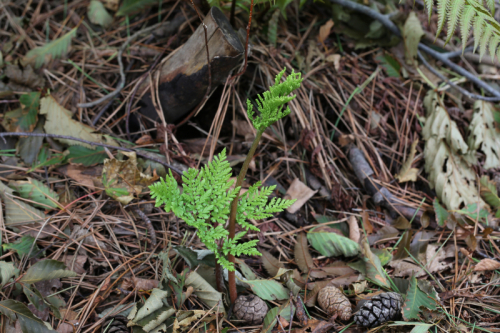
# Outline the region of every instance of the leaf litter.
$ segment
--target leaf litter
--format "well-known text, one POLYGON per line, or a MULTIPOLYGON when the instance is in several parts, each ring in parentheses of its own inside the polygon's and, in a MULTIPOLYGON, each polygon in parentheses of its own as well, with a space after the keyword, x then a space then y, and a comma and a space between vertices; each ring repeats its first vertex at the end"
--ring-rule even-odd
MULTIPOLYGON (((133 0, 121 2, 93 0, 83 6, 74 3, 36 7, 25 2, 7 6, 9 14, 0 18, 7 34, 2 37, 0 64, 4 76, 0 85, 1 100, 3 130, 69 136, 93 142, 142 150, 183 167, 206 163, 210 155, 204 145, 215 151, 231 147, 230 158, 238 169, 254 134, 238 101, 261 92, 289 60, 308 76, 290 106, 292 115, 266 132, 245 183, 251 185, 258 181, 279 186, 275 196, 299 199, 293 208, 260 223, 261 232, 251 232, 246 237, 259 240, 262 257, 241 256, 238 260, 239 293, 262 296, 271 309, 263 324, 264 331, 322 332, 331 329, 359 332, 351 323, 327 317, 317 304, 318 291, 329 285, 342 289, 353 308, 383 291, 397 291, 405 298, 400 320, 380 329, 389 332, 442 332, 483 330, 495 332, 500 309, 494 298, 499 271, 498 217, 500 205, 498 193, 498 111, 492 103, 471 101, 452 95, 445 85, 431 92, 417 68, 416 45, 424 30, 437 28, 421 20, 421 12, 395 7, 409 17, 402 22, 404 41, 397 41, 377 23, 337 5, 334 13, 318 12, 307 2, 298 13, 290 6, 274 7, 261 18, 264 29, 250 31, 269 44, 253 44, 249 68, 228 96, 215 94, 209 99, 235 110, 225 116, 209 103, 186 127, 173 128, 166 138, 144 122, 134 130, 132 143, 124 132, 125 112, 122 102, 129 98, 137 106, 141 97, 131 92, 143 72, 154 60, 154 56, 137 56, 137 47, 161 50, 168 42, 160 36, 132 43, 124 60, 127 65, 127 84, 105 114, 99 115, 105 104, 81 109, 76 104, 97 99, 114 89, 119 72, 116 49, 132 34, 172 14, 188 16, 193 27, 198 25, 196 13, 184 5, 167 2, 133 0), (373 171, 371 184, 356 181, 358 167, 347 159, 349 144, 355 144, 373 171), (384 189, 398 200, 397 210, 366 197, 369 187, 384 189), (374 45, 397 45, 405 52, 397 53, 397 48, 375 49, 374 45), (420 213, 407 217, 401 207, 415 209, 420 213)), ((119 314, 127 316, 133 332, 159 332, 170 328, 176 332, 245 329, 231 317, 225 291, 217 291, 213 255, 198 256, 203 246, 185 223, 157 208, 145 213, 151 221, 159 243, 152 247, 150 232, 130 208, 150 198, 146 187, 167 171, 134 154, 59 138, 22 137, 16 146, 2 148, 0 243, 0 310, 6 330, 53 332, 92 331, 101 329, 108 318, 119 314), (14 166, 6 163, 7 158, 15 158, 14 166)), ((179 27, 165 57, 192 35, 187 26, 179 27)))

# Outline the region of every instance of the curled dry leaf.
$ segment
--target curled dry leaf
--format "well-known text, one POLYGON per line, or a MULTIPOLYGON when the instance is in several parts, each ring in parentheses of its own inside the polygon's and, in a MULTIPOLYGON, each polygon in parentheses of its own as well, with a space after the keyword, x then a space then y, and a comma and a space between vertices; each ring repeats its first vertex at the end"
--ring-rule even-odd
POLYGON ((331 19, 321 26, 319 30, 318 39, 320 43, 324 43, 324 42, 331 32, 331 29, 334 25, 334 23, 332 19, 331 19))
POLYGON ((357 243, 358 241, 359 243, 360 235, 360 230, 358 225, 357 220, 355 216, 350 216, 348 220, 349 230, 349 238, 357 243))
POLYGON ((500 262, 497 261, 492 259, 483 259, 474 267, 474 271, 484 271, 495 270, 500 269, 500 262))
POLYGON ((84 266, 88 259, 89 258, 85 255, 66 255, 63 257, 63 261, 68 268, 69 269, 79 274, 82 274, 86 272, 86 270, 84 266))
POLYGON ((310 269, 314 267, 313 259, 309 251, 308 246, 307 238, 306 234, 302 232, 298 234, 297 238, 297 242, 294 249, 294 254, 295 260, 300 269, 304 273, 308 273, 310 269))

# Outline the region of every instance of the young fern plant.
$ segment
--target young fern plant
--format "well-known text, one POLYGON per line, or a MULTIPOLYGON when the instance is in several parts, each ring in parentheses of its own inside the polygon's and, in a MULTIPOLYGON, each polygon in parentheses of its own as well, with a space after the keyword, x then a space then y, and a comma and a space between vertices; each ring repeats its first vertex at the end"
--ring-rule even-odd
POLYGON ((260 182, 251 186, 247 192, 240 196, 240 189, 251 161, 264 131, 275 122, 290 114, 290 109, 284 105, 294 99, 296 95, 290 95, 292 91, 300 87, 302 81, 301 74, 293 72, 281 83, 286 68, 276 76, 275 83, 269 90, 258 96, 256 103, 259 114, 255 115, 253 103, 247 99, 247 114, 257 132, 253 143, 247 155, 233 188, 233 182, 229 181, 232 172, 224 150, 201 170, 190 169, 182 174, 183 188, 182 194, 171 172, 166 178, 150 186, 151 194, 156 201, 156 207, 163 205, 167 212, 171 211, 189 225, 197 229, 197 235, 209 250, 213 251, 217 260, 216 271, 216 278, 219 278, 220 265, 229 270, 228 278, 231 303, 235 301, 237 296, 234 265, 236 256, 245 255, 261 255, 256 248, 258 240, 242 241, 245 234, 250 230, 259 231, 249 220, 260 220, 282 211, 290 206, 296 200, 286 200, 278 198, 268 199, 276 186, 262 187, 260 182), (236 235, 236 224, 240 225, 243 230, 236 235))
MULTIPOLYGON (((436 36, 440 34, 447 21, 447 28, 446 44, 450 41, 457 26, 460 25, 460 33, 462 41, 462 48, 464 50, 472 28, 474 37, 474 53, 478 47, 481 59, 488 50, 492 59, 497 55, 500 60, 500 48, 498 48, 500 41, 500 24, 494 19, 495 5, 495 0, 456 0, 436 0, 437 4, 438 18, 438 28, 436 36)), ((430 21, 435 0, 424 0, 428 13, 430 21)))
POLYGON ((197 235, 207 248, 213 252, 219 264, 230 271, 234 271, 234 264, 227 259, 228 255, 238 256, 243 255, 261 255, 256 248, 257 240, 253 240, 246 242, 241 241, 248 230, 259 231, 249 220, 259 220, 270 217, 275 213, 280 212, 290 206, 295 201, 276 198, 268 200, 269 195, 274 191, 275 186, 261 187, 260 181, 250 187, 244 195, 237 197, 241 187, 230 188, 235 184, 230 179, 232 172, 230 165, 226 158, 225 148, 219 155, 215 156, 213 160, 200 170, 192 168, 185 172, 182 177, 183 192, 178 188, 177 183, 171 172, 165 178, 150 186, 151 195, 156 201, 156 207, 163 205, 166 212, 172 212, 179 218, 185 221, 188 225, 197 229, 197 235), (238 203, 236 222, 244 231, 239 232, 233 239, 228 238, 229 232, 225 227, 229 217, 231 202, 236 199, 238 203))

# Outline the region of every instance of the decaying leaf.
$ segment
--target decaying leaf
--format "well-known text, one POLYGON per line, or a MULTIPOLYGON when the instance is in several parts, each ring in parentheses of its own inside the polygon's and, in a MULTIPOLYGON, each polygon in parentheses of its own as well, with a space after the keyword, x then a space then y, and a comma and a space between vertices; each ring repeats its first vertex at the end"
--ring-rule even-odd
POLYGON ((82 274, 86 272, 86 270, 84 266, 88 259, 89 258, 85 255, 66 255, 63 257, 63 261, 68 268, 69 269, 77 273, 78 274, 82 274))
MULTIPOLYGON (((70 111, 62 107, 52 96, 41 98, 40 114, 45 115, 46 119, 44 127, 46 134, 52 134, 70 136, 89 141, 117 146, 119 145, 112 139, 104 135, 96 134, 93 128, 73 119, 70 111)), ((71 140, 61 139, 56 139, 59 141, 68 145, 81 145, 90 149, 95 149, 95 146, 71 140)))
POLYGON ((410 153, 408 155, 406 160, 403 164, 400 170, 400 172, 395 178, 401 183, 409 181, 411 181, 415 182, 417 179, 417 177, 419 169, 417 168, 411 168, 411 166, 415 157, 416 151, 416 147, 418 143, 418 139, 416 139, 412 144, 410 149, 410 153))
POLYGON ((155 288, 149 297, 146 301, 143 307, 142 306, 131 321, 135 323, 149 315, 162 307, 163 305, 162 299, 167 297, 168 293, 167 291, 162 290, 155 288))
POLYGON ((216 290, 200 276, 197 272, 193 271, 194 272, 190 272, 186 279, 185 284, 188 287, 193 287, 194 291, 193 293, 204 303, 210 308, 215 307, 219 313, 225 313, 225 309, 222 300, 222 294, 216 290))
POLYGON ((303 273, 308 273, 310 269, 314 267, 314 263, 311 255, 309 251, 308 246, 307 237, 305 233, 299 233, 297 237, 297 242, 294 248, 294 254, 295 260, 298 266, 303 273))
POLYGON ((500 262, 496 260, 490 259, 482 259, 479 263, 478 262, 474 268, 474 271, 484 271, 495 270, 500 269, 500 262))
POLYGON ((14 91, 24 91, 23 89, 19 89, 18 85, 27 87, 33 89, 41 88, 45 86, 45 82, 44 78, 34 72, 32 66, 28 65, 23 67, 13 64, 7 64, 4 71, 5 76, 10 80, 8 86, 14 91))
POLYGON ((415 12, 411 11, 404 25, 403 30, 403 36, 405 47, 405 58, 407 63, 411 65, 417 65, 417 57, 418 45, 421 39, 425 34, 422 28, 420 21, 417 17, 415 12))
POLYGON ((479 202, 480 206, 486 205, 478 195, 478 191, 475 185, 475 181, 476 173, 468 166, 463 157, 468 151, 468 147, 461 135, 455 122, 451 120, 446 110, 442 107, 442 103, 435 92, 430 91, 424 100, 424 104, 427 110, 427 119, 422 134, 426 142, 424 152, 425 162, 425 169, 429 176, 429 182, 432 188, 435 188, 437 195, 447 208, 451 210, 479 202))
POLYGON ((24 276, 20 280, 20 282, 31 284, 43 281, 59 278, 68 277, 72 277, 76 276, 76 273, 67 269, 64 263, 54 260, 50 259, 46 259, 38 262, 33 265, 29 268, 24 276))
POLYGON ((205 316, 207 312, 203 310, 197 310, 183 311, 181 310, 176 312, 176 318, 173 325, 173 333, 178 333, 186 331, 186 332, 191 330, 195 324, 199 322, 201 324, 209 322, 214 319, 214 315, 210 316, 205 316))
POLYGON ((284 265, 275 257, 272 254, 265 250, 260 250, 261 254, 262 252, 261 260, 264 267, 269 274, 271 276, 275 276, 278 272, 280 268, 284 268, 284 265))
POLYGON ((494 115, 494 106, 490 103, 478 100, 474 104, 474 111, 469 128, 468 144, 470 151, 469 155, 471 163, 476 164, 477 162, 477 158, 475 154, 477 150, 481 150, 486 156, 484 164, 485 169, 497 168, 500 167, 500 134, 496 129, 494 115))
POLYGON ((370 248, 367 239, 362 244, 361 250, 364 256, 363 261, 364 259, 366 270, 366 275, 370 280, 379 285, 383 287, 388 287, 390 286, 389 282, 386 277, 384 269, 378 256, 373 253, 370 248))
POLYGON ((409 284, 404 303, 402 309, 404 320, 417 319, 420 317, 418 315, 422 307, 432 310, 436 310, 436 301, 431 297, 436 294, 433 290, 426 290, 426 292, 422 291, 416 279, 413 275, 410 279, 409 284))
POLYGON ((290 200, 297 199, 287 210, 290 214, 296 213, 313 195, 317 192, 311 189, 297 178, 295 178, 286 193, 285 198, 290 200))
POLYGON ((105 160, 102 175, 103 183, 107 194, 123 204, 127 204, 142 192, 142 190, 160 178, 156 175, 150 176, 143 173, 137 168, 137 158, 135 152, 124 152, 122 153, 129 158, 125 160, 111 159, 105 160))
POLYGON ((327 22, 320 27, 318 37, 318 41, 323 44, 324 42, 331 32, 331 30, 334 25, 334 23, 332 19, 329 19, 327 22))
POLYGON ((18 318, 21 328, 24 333, 28 332, 47 333, 55 333, 56 331, 48 328, 44 322, 35 316, 33 314, 28 308, 27 306, 20 302, 8 299, 0 302, 0 312, 6 316, 12 321, 15 322, 18 318))
POLYGON ((0 261, 0 288, 4 288, 2 287, 9 282, 11 278, 16 277, 19 275, 19 269, 16 268, 12 262, 10 262, 0 261))
POLYGON ((32 92, 25 94, 21 95, 20 99, 21 107, 12 111, 7 112, 4 114, 4 118, 2 124, 8 131, 15 132, 31 132, 35 127, 37 123, 38 119, 38 111, 40 103, 40 92, 32 92))
POLYGON ((131 290, 135 288, 139 291, 147 291, 158 287, 159 283, 159 281, 158 280, 150 279, 145 279, 134 277, 130 277, 132 278, 124 278, 122 284, 122 289, 127 290, 131 290))

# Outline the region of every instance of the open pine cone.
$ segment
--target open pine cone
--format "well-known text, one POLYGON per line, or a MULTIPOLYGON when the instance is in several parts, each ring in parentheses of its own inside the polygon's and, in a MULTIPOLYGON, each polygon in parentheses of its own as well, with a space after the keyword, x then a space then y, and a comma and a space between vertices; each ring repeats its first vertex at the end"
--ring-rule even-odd
POLYGON ((352 310, 351 305, 347 297, 343 294, 341 290, 333 286, 327 286, 320 290, 318 294, 318 302, 322 309, 326 311, 330 316, 337 314, 340 319, 345 321, 350 319, 352 315, 352 310))
POLYGON ((126 326, 128 321, 126 317, 122 316, 116 316, 114 317, 110 317, 106 319, 106 320, 101 327, 101 332, 112 333, 130 333, 130 329, 126 326))
POLYGON ((266 303, 260 298, 254 295, 240 295, 236 300, 234 306, 234 313, 237 318, 244 321, 249 324, 253 325, 257 325, 261 324, 268 311, 268 307, 266 303))
POLYGON ((400 294, 393 292, 388 292, 377 295, 366 301, 354 315, 354 320, 357 325, 370 328, 378 326, 388 321, 397 319, 400 315, 403 302, 402 296, 400 294))

